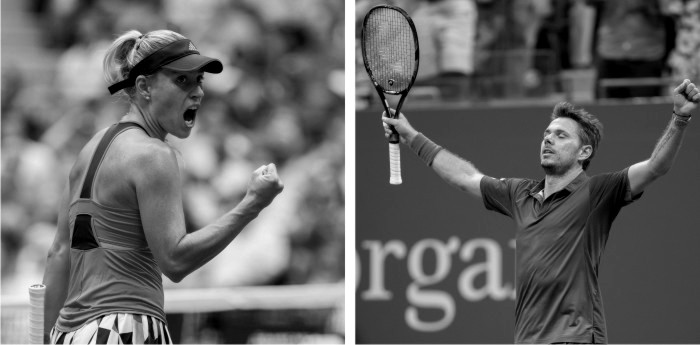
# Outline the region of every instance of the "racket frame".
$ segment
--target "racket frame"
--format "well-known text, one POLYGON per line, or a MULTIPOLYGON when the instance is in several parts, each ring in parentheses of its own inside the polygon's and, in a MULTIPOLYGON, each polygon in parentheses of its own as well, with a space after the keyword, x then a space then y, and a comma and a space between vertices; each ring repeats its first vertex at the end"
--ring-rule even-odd
MULTIPOLYGON (((405 10, 395 6, 383 4, 375 6, 368 11, 364 18, 362 27, 361 42, 363 61, 366 71, 380 98, 387 116, 393 118, 398 118, 398 115, 407 95, 414 84, 417 75, 419 64, 419 48, 417 32, 413 21, 405 10), (408 86, 402 91, 398 92, 384 89, 375 78, 369 65, 366 53, 365 40, 367 22, 372 12, 383 8, 393 10, 399 12, 407 21, 411 29, 415 44, 415 51, 414 55, 415 63, 415 67, 408 86), (384 94, 397 95, 401 95, 394 114, 391 113, 389 104, 384 94)), ((393 126, 389 126, 391 133, 389 140, 391 144, 399 144, 399 136, 393 126)))

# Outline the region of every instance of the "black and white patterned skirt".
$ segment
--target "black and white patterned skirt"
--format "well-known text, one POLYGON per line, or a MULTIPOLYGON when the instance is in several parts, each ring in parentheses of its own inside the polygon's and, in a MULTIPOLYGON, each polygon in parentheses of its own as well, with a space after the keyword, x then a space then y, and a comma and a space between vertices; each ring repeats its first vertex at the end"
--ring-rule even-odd
POLYGON ((137 314, 117 313, 104 315, 87 323, 77 330, 69 332, 62 332, 55 329, 50 330, 51 344, 172 344, 167 325, 155 317, 137 314))

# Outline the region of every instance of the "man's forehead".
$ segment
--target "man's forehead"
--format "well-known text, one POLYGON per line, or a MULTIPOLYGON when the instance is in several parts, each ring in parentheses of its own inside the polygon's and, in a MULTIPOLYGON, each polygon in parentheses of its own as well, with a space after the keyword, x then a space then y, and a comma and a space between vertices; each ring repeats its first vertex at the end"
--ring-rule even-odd
POLYGON ((564 130, 568 132, 576 132, 579 128, 579 124, 574 120, 570 118, 564 117, 560 117, 551 121, 547 129, 551 131, 559 129, 560 130, 564 130))

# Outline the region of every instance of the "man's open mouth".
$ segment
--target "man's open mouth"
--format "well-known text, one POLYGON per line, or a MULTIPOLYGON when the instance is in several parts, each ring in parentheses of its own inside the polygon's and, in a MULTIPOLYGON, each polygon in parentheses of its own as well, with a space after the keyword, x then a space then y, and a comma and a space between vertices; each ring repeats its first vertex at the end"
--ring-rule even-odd
POLYGON ((192 128, 195 124, 195 120, 198 108, 197 107, 193 107, 188 109, 184 112, 184 113, 183 117, 186 125, 188 128, 192 128))

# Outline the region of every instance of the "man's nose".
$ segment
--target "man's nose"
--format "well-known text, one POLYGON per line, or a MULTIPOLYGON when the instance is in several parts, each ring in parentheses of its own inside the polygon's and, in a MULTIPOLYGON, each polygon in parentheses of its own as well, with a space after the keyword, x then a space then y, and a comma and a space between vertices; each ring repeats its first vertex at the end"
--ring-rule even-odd
POLYGON ((552 145, 553 143, 552 138, 551 140, 551 135, 548 135, 544 137, 544 141, 545 145, 552 145))

